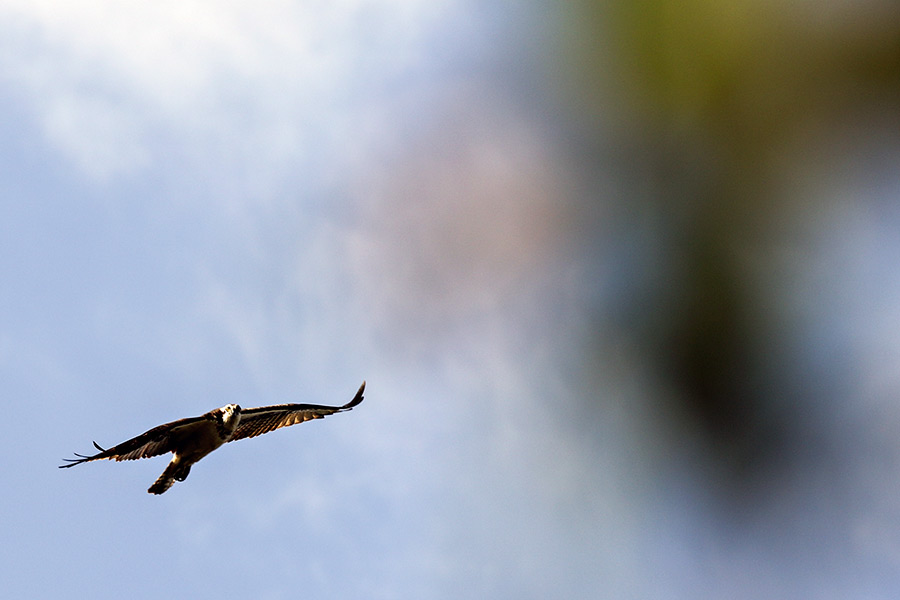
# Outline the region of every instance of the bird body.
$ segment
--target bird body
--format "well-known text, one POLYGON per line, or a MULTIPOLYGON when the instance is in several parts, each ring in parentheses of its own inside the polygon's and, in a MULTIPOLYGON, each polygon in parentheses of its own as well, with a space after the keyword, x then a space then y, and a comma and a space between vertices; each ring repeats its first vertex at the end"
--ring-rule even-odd
POLYGON ((106 459, 119 461, 153 457, 171 452, 173 456, 168 466, 147 492, 154 494, 163 494, 177 481, 184 481, 195 463, 224 444, 239 439, 254 437, 280 428, 350 410, 362 402, 365 385, 364 381, 354 398, 344 406, 329 406, 306 404, 286 404, 243 409, 238 404, 230 404, 213 410, 201 416, 182 419, 158 426, 142 434, 106 450, 94 442, 94 446, 101 452, 90 456, 76 454, 76 459, 65 459, 70 464, 60 465, 62 469, 87 462, 106 459))

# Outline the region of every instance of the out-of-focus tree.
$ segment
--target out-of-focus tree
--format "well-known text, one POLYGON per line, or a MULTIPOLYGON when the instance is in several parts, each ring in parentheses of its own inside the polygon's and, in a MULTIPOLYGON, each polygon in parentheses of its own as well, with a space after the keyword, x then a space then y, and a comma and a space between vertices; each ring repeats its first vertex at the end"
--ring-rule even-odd
POLYGON ((676 434, 698 440, 735 497, 752 498, 762 477, 787 472, 799 448, 817 438, 814 429, 807 426, 799 407, 809 405, 812 388, 788 363, 794 360, 782 345, 783 312, 774 307, 768 261, 792 240, 792 229, 824 208, 807 197, 793 197, 784 190, 811 172, 825 145, 839 146, 851 123, 866 122, 896 138, 900 131, 900 10, 893 1, 807 2, 744 0, 624 0, 609 2, 577 1, 564 21, 560 57, 570 115, 585 147, 606 170, 614 163, 623 192, 619 198, 593 197, 588 202, 616 203, 617 226, 637 233, 638 242, 654 249, 654 275, 636 292, 641 299, 626 317, 625 335, 638 342, 642 359, 663 383, 664 410, 677 416, 676 434))

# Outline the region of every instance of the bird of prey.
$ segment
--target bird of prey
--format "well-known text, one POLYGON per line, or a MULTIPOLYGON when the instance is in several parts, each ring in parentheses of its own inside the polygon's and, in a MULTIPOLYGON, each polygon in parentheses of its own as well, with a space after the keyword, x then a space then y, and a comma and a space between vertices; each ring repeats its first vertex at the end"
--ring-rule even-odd
POLYGON ((155 427, 142 434, 106 450, 93 441, 93 445, 101 452, 90 456, 75 454, 78 458, 65 460, 69 463, 58 468, 66 468, 90 461, 107 459, 119 461, 153 457, 172 452, 174 457, 161 475, 147 491, 153 494, 163 494, 177 481, 184 481, 195 463, 227 442, 257 436, 284 427, 350 410, 362 402, 365 385, 364 381, 353 399, 343 406, 327 406, 307 404, 285 404, 243 409, 238 404, 229 404, 200 416, 182 419, 155 427))

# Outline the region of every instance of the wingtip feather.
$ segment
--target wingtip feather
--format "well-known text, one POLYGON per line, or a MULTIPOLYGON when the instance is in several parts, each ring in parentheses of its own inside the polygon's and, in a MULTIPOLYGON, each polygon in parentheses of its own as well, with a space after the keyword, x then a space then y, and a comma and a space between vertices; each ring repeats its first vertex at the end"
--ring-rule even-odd
POLYGON ((365 390, 366 384, 364 380, 353 399, 347 404, 341 408, 347 409, 351 409, 359 404, 363 401, 364 397, 363 395, 365 390))

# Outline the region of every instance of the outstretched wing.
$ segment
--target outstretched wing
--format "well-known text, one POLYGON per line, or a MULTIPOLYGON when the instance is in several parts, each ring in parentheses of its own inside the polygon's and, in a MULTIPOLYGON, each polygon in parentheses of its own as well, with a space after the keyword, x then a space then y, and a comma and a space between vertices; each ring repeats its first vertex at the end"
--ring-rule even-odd
POLYGON ((323 417, 340 412, 350 410, 362 402, 365 385, 364 381, 355 396, 350 402, 342 406, 326 406, 306 404, 285 404, 245 409, 241 410, 241 420, 230 441, 257 436, 284 427, 323 417))
POLYGON ((60 468, 66 468, 90 461, 108 459, 119 461, 153 457, 174 451, 174 441, 173 434, 184 427, 206 419, 206 415, 198 417, 186 418, 158 426, 138 436, 105 450, 95 442, 92 443, 100 452, 94 455, 88 456, 75 453, 78 458, 72 459, 64 459, 70 464, 60 465, 60 468))

